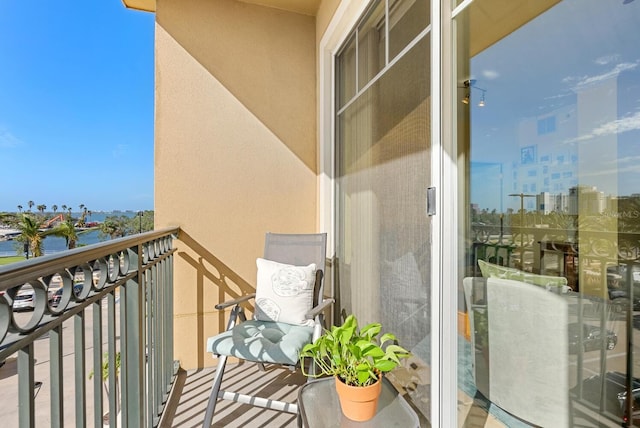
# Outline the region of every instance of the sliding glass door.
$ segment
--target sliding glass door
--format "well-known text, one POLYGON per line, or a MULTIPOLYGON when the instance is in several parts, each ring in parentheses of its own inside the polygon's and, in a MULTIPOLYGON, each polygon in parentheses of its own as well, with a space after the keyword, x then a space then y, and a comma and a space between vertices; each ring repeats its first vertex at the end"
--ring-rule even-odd
POLYGON ((425 211, 426 192, 430 182, 430 63, 429 2, 423 0, 409 1, 374 1, 356 26, 336 57, 336 176, 336 258, 337 262, 336 291, 340 315, 355 313, 362 325, 375 321, 382 322, 384 330, 394 332, 402 345, 410 349, 413 356, 391 375, 392 381, 406 392, 426 422, 429 415, 430 382, 428 373, 430 330, 430 220, 425 211))
POLYGON ((640 170, 640 48, 640 1, 565 0, 519 1, 476 0, 454 16, 456 95, 456 129, 460 177, 460 249, 458 373, 459 399, 458 426, 619 426, 633 416, 639 426, 640 360, 636 355, 640 341, 640 170))

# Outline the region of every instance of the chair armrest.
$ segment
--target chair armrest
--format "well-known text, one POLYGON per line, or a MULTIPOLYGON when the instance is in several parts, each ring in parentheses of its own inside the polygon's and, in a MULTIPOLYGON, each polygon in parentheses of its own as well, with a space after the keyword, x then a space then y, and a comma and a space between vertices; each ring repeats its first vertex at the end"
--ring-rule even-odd
POLYGON ((305 314, 306 319, 312 319, 314 318, 322 312, 329 306, 333 304, 336 301, 332 298, 328 298, 330 299, 325 299, 320 303, 305 314))
POLYGON ((252 294, 245 295, 232 300, 226 301, 215 305, 215 309, 220 310, 224 309, 231 306, 241 303, 255 297, 255 293, 250 293, 252 294))

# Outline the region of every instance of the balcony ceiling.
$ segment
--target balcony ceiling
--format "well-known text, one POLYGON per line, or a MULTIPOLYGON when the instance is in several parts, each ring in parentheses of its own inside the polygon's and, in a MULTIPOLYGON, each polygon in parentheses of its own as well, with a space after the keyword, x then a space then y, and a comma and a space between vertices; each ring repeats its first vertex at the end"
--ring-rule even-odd
MULTIPOLYGON (((322 0, 238 0, 245 3, 249 3, 289 11, 306 15, 315 16, 322 0)), ((156 6, 156 0, 122 0, 126 7, 139 10, 155 12, 156 6)))
POLYGON ((128 8, 145 11, 155 12, 156 6, 156 0, 122 0, 125 6, 128 8))

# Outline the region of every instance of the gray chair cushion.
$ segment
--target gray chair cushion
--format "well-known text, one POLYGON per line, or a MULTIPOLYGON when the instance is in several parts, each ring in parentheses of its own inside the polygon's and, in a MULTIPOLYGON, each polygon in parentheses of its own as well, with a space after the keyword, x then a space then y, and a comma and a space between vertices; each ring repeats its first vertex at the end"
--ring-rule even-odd
POLYGON ((299 352, 304 345, 312 341, 313 327, 293 325, 284 323, 249 320, 236 325, 233 329, 207 339, 207 351, 217 355, 225 355, 256 362, 260 362, 293 365, 297 365, 299 352))

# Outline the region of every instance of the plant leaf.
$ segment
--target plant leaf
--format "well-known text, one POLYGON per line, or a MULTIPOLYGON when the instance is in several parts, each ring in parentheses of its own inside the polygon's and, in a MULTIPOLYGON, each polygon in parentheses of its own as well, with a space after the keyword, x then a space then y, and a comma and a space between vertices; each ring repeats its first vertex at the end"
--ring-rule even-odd
POLYGON ((410 354, 408 351, 401 347, 397 345, 388 345, 385 352, 385 357, 389 359, 391 359, 399 363, 399 358, 405 358, 409 356, 410 354))
POLYGON ((368 371, 361 371, 363 372, 358 372, 358 376, 357 377, 359 385, 363 385, 364 386, 369 379, 370 376, 368 371))
POLYGON ((388 360, 380 360, 375 363, 374 367, 377 369, 382 372, 388 372, 390 371, 398 365, 394 361, 388 360))
POLYGON ((371 323, 361 329, 361 336, 366 336, 369 340, 379 334, 381 330, 381 324, 379 323, 371 323))
POLYGON ((391 333, 384 333, 380 340, 382 344, 388 341, 395 341, 397 340, 396 336, 391 333))
POLYGON ((364 341, 359 342, 360 347, 362 351, 362 355, 367 357, 371 357, 374 359, 384 357, 385 353, 379 346, 369 343, 363 340, 364 341))

